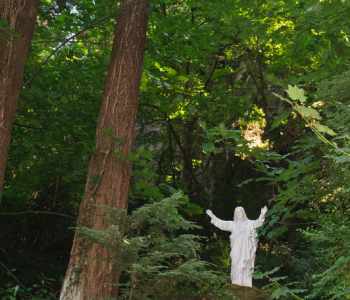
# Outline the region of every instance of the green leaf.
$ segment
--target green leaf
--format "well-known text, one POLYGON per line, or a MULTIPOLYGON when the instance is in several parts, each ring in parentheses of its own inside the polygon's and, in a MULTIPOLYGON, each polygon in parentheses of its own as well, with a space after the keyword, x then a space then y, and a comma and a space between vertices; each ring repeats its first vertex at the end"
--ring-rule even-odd
POLYGON ((321 120, 321 116, 318 111, 310 107, 308 107, 301 105, 295 105, 295 110, 304 118, 308 119, 321 120))
POLYGON ((271 126, 271 130, 272 130, 281 126, 282 125, 286 125, 288 121, 288 116, 289 118, 290 112, 288 111, 284 111, 274 119, 273 120, 271 126))
POLYGON ((215 147, 214 143, 208 142, 210 143, 207 143, 203 144, 203 152, 206 153, 210 153, 215 151, 215 147))
POLYGON ((332 129, 325 125, 323 125, 317 122, 316 121, 313 125, 315 129, 322 133, 325 133, 331 136, 335 136, 337 135, 335 131, 332 130, 332 129))
POLYGON ((302 103, 306 101, 306 99, 305 95, 304 90, 299 88, 296 86, 294 86, 288 85, 288 89, 286 91, 289 97, 293 100, 298 100, 302 103))
POLYGON ((271 299, 280 299, 281 297, 288 296, 289 294, 289 289, 287 287, 283 287, 283 286, 279 288, 274 291, 271 296, 271 299))

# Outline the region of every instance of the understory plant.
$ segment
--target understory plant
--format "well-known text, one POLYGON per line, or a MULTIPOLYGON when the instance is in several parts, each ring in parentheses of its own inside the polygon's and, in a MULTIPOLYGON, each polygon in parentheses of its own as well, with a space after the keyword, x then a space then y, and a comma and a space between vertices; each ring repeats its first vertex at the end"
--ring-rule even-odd
POLYGON ((100 243, 114 254, 114 261, 122 271, 120 282, 120 299, 139 300, 154 299, 203 299, 200 297, 208 297, 205 299, 234 299, 227 287, 227 276, 214 271, 211 265, 199 258, 202 238, 195 234, 200 227, 182 217, 180 211, 188 202, 187 197, 181 192, 176 192, 167 198, 148 204, 136 209, 128 216, 125 210, 106 208, 110 217, 110 225, 107 230, 99 231, 87 228, 78 228, 79 232, 92 242, 100 243))

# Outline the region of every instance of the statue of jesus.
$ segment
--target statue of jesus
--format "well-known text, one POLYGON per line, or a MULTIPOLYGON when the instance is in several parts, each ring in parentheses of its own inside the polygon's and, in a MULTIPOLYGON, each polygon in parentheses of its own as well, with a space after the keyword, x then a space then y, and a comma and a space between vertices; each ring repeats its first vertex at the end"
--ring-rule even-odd
POLYGON ((207 215, 211 218, 211 223, 218 228, 222 230, 231 232, 230 239, 231 253, 230 251, 231 263, 231 283, 242 286, 252 287, 252 275, 254 270, 255 256, 258 241, 257 238, 256 228, 262 226, 264 222, 267 210, 266 206, 261 209, 260 217, 256 220, 249 220, 246 215, 245 211, 243 207, 237 207, 235 208, 233 221, 225 221, 216 217, 210 209, 206 211, 207 215))

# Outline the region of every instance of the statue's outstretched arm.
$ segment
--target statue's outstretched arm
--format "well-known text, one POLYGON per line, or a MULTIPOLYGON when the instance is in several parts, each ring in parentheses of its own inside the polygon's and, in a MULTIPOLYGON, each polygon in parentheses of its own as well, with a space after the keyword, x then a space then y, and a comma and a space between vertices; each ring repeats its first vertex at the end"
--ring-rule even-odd
POLYGON ((258 219, 254 221, 254 227, 257 228, 262 226, 265 220, 265 216, 267 212, 267 208, 265 205, 261 210, 261 211, 260 215, 258 219))
POLYGON ((221 230, 226 231, 232 231, 233 225, 233 221, 225 221, 220 219, 215 216, 211 210, 207 210, 206 212, 207 214, 211 219, 211 223, 215 226, 221 230))

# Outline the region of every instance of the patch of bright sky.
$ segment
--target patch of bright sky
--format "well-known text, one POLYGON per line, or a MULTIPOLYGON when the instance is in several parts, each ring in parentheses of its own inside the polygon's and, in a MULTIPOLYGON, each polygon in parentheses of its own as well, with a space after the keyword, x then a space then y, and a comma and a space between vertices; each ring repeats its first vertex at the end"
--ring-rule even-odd
POLYGON ((70 12, 72 14, 78 15, 79 13, 78 9, 77 11, 77 6, 75 5, 71 7, 70 12))

